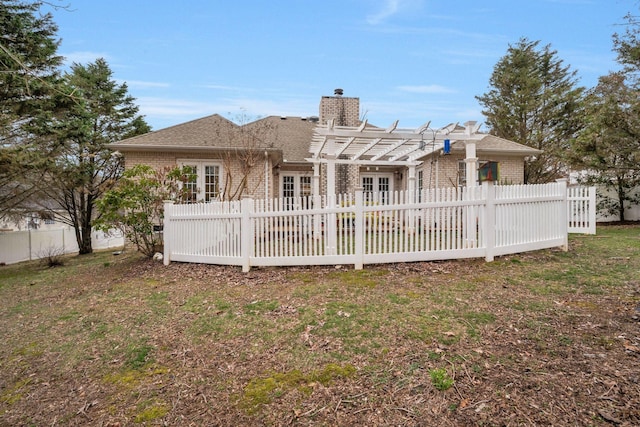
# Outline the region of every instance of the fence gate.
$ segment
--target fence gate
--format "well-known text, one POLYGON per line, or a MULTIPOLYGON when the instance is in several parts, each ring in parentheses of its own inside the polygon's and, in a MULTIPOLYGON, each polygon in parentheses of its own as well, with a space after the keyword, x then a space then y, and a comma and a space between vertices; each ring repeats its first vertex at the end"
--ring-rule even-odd
POLYGON ((569 187, 567 196, 568 206, 568 233, 596 234, 596 187, 583 187, 577 186, 575 187, 569 187))

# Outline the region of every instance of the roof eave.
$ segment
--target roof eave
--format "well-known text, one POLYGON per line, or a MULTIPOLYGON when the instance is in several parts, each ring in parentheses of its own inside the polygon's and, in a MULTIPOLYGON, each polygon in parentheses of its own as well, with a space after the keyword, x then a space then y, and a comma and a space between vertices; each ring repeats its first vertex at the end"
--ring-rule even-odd
MULTIPOLYGON (((527 149, 486 149, 479 147, 476 148, 477 153, 497 155, 516 155, 525 157, 527 156, 538 155, 543 153, 543 151, 531 148, 527 149)), ((463 149, 453 149, 450 151, 459 153, 463 153, 466 151, 463 149)))
MULTIPOLYGON (((227 152, 231 150, 239 150, 239 147, 225 147, 203 146, 191 146, 173 145, 151 144, 138 145, 128 144, 121 144, 115 143, 113 144, 108 144, 107 147, 113 150, 121 152, 156 152, 160 151, 177 152, 200 152, 204 151, 209 152, 227 152)), ((278 148, 267 147, 265 148, 255 148, 250 150, 256 151, 281 152, 282 150, 278 148)))

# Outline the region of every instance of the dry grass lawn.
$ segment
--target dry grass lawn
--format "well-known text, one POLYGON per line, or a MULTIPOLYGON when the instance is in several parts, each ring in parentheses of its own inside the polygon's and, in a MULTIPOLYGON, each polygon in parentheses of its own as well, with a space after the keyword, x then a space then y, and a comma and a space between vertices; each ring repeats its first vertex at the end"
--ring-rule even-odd
POLYGON ((238 268, 174 263, 167 267, 129 252, 115 257, 111 252, 68 258, 62 267, 48 268, 36 262, 0 267, 0 426, 258 425, 382 426, 541 425, 568 426, 640 425, 640 226, 611 226, 598 228, 598 236, 571 236, 569 252, 548 250, 499 258, 493 263, 476 260, 367 266, 360 272, 349 267, 279 268, 255 269, 245 275, 238 268))

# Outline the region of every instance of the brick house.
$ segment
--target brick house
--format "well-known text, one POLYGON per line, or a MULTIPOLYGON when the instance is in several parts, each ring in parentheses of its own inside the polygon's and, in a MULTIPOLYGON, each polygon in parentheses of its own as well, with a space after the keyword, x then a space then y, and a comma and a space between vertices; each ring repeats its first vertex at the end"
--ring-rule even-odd
POLYGON ((344 97, 338 88, 333 96, 322 96, 317 117, 289 117, 269 116, 246 124, 237 124, 216 114, 114 143, 111 148, 123 154, 126 169, 136 164, 146 164, 159 168, 187 165, 196 169, 197 181, 191 184, 197 200, 237 199, 244 195, 261 198, 308 196, 317 194, 353 192, 355 188, 362 187, 367 191, 390 191, 465 186, 468 172, 487 161, 498 162, 501 183, 523 184, 525 158, 539 154, 538 150, 488 134, 478 133, 473 121, 462 126, 456 124, 437 130, 425 126, 410 133, 396 128, 397 122, 386 130, 360 121, 359 97, 344 97), (324 159, 326 153, 316 147, 326 148, 327 129, 339 129, 343 133, 357 136, 340 140, 338 136, 332 135, 343 148, 337 150, 335 164, 324 159), (469 170, 467 158, 470 153, 464 148, 472 139, 475 147, 475 165, 469 170), (354 141, 359 142, 353 144, 351 153, 343 147, 354 141), (383 136, 365 139, 367 134, 383 136), (332 171, 333 180, 327 176, 327 170, 332 171), (335 190, 327 190, 330 184, 335 190))

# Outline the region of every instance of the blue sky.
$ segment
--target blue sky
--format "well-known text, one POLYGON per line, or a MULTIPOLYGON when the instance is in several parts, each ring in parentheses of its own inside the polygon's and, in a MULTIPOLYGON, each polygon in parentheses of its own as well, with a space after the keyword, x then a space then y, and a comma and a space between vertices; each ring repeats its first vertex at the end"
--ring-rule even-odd
POLYGON ((117 81, 126 83, 149 124, 156 130, 216 113, 236 121, 243 117, 253 119, 269 115, 316 116, 321 95, 333 95, 334 88, 343 88, 345 96, 360 97, 361 115, 382 128, 399 119, 401 128, 417 127, 430 120, 435 127, 470 120, 484 121, 475 96, 486 92, 494 65, 520 37, 550 45, 564 62, 577 72, 581 86, 593 87, 600 76, 618 68, 612 48, 612 33, 624 32, 623 17, 628 12, 639 10, 637 0, 324 0, 320 1, 208 0, 173 1, 156 0, 68 0, 69 9, 53 11, 62 41, 59 51, 68 61, 86 64, 105 57, 117 81))

